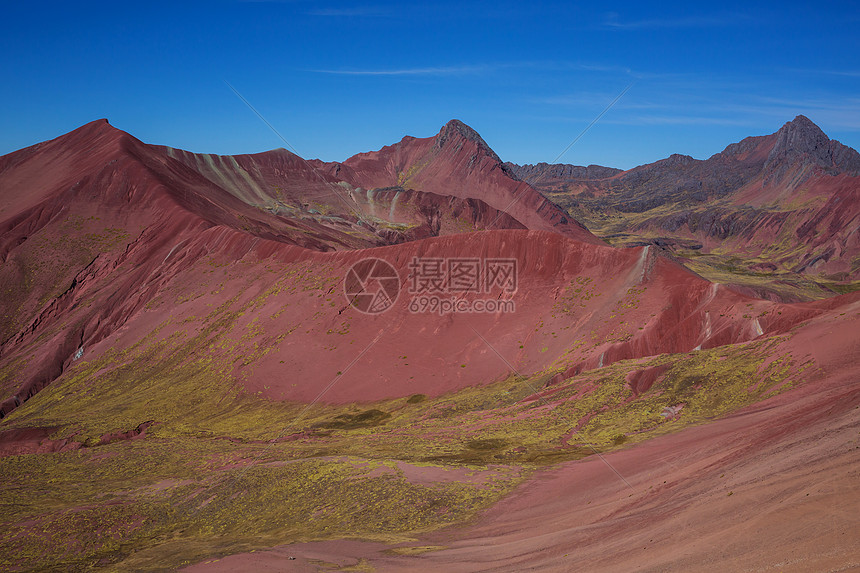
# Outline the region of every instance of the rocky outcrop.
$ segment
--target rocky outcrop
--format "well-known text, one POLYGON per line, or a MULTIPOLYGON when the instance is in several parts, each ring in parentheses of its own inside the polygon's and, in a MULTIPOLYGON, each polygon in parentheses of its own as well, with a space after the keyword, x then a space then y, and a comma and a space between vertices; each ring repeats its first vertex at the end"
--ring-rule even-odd
POLYGON ((549 182, 557 180, 597 180, 610 178, 622 172, 622 170, 598 165, 581 166, 566 164, 551 164, 543 163, 518 165, 507 161, 504 165, 520 180, 529 182, 534 185, 544 182, 549 182))
POLYGON ((780 182, 792 171, 804 171, 804 178, 811 176, 813 171, 808 168, 817 168, 830 175, 846 174, 854 176, 860 175, 860 153, 830 138, 815 124, 805 116, 799 115, 792 121, 787 123, 776 133, 774 144, 764 165, 765 179, 770 182, 780 182))

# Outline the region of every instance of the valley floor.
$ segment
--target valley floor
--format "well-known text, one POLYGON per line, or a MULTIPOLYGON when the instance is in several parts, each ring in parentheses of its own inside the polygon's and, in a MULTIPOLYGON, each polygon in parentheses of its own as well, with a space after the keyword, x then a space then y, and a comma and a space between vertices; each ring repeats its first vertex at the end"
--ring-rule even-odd
POLYGON ((860 516, 855 509, 860 505, 860 368, 849 367, 823 381, 794 389, 723 419, 638 444, 631 448, 564 464, 539 473, 469 525, 433 533, 392 549, 389 544, 340 540, 290 545, 208 561, 188 568, 188 572, 361 570, 396 571, 846 571, 860 567, 860 516))

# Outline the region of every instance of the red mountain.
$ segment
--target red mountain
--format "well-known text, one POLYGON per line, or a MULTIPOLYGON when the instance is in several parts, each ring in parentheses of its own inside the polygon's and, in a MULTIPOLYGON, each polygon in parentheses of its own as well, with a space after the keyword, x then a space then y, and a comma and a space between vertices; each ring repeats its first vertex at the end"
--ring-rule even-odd
MULTIPOLYGON (((549 465, 564 500, 583 501, 571 492, 581 475, 610 514, 621 497, 627 512, 649 523, 661 516, 650 493, 633 499, 623 486, 652 489, 648 450, 659 459, 680 447, 696 468, 671 474, 686 486, 730 463, 696 447, 734 439, 730 459, 748 461, 753 484, 768 466, 741 438, 745 428, 767 429, 767 440, 807 457, 820 451, 783 442, 800 430, 773 426, 774 413, 738 429, 729 422, 711 437, 693 437, 712 420, 751 410, 797 413, 792 400, 822 393, 808 419, 820 424, 826 411, 846 415, 856 402, 856 388, 838 386, 855 374, 859 293, 799 304, 774 303, 701 278, 649 245, 620 249, 602 243, 509 171, 473 130, 454 120, 434 138, 412 139, 332 165, 306 161, 281 149, 257 155, 213 156, 147 145, 99 120, 54 140, 0 158, 0 327, 0 469, 17 487, 2 489, 0 568, 80 569, 108 564, 120 569, 161 569, 306 540, 377 539, 395 565, 447 567, 464 556, 472 564, 497 558, 477 539, 500 539, 507 557, 533 555, 548 536, 554 553, 571 550, 568 529, 609 523, 604 510, 582 509, 580 522, 548 505, 541 468, 549 465), (479 264, 515 264, 516 281, 456 291, 450 265, 439 291, 420 291, 420 261, 479 264), (473 523, 458 552, 412 562, 445 526, 473 523), (527 526, 540 522, 539 538, 519 539, 516 523, 485 527, 500 512, 527 526), (388 294, 385 311, 369 315, 353 304, 359 294, 388 294), (610 449, 621 469, 601 476, 595 469, 610 449), (385 261, 397 275, 368 273, 368 258, 385 261)), ((607 546, 641 531, 641 521, 611 521, 607 546)), ((318 549, 298 546, 305 566, 314 558, 342 561, 325 544, 318 549)), ((683 497, 702 504, 716 482, 712 476, 683 497)), ((355 550, 375 562, 386 558, 372 551, 355 550)), ((806 488, 813 477, 792 473, 806 488)), ((773 493, 749 484, 751 495, 773 493)), ((783 173, 781 152, 772 171, 783 173)), ((557 555, 539 562, 555 568, 557 555)))
MULTIPOLYGON (((1 177, 6 194, 5 211, 19 210, 3 223, 3 281, 9 296, 4 299, 3 359, 9 364, 35 352, 36 359, 5 381, 4 412, 33 395, 71 366, 80 347, 97 355, 108 348, 127 348, 139 343, 137 323, 183 315, 170 304, 164 310, 148 311, 166 292, 185 292, 192 325, 208 306, 251 304, 228 293, 265 293, 277 283, 277 276, 224 290, 231 273, 226 270, 216 283, 207 277, 206 264, 251 264, 260 273, 269 259, 291 266, 311 264, 327 269, 327 281, 345 276, 348 265, 370 255, 392 261, 404 281, 410 272, 406 263, 414 257, 508 257, 520 261, 523 279, 515 299, 517 313, 493 318, 492 332, 502 335, 506 350, 517 356, 517 372, 532 373, 556 364, 571 373, 627 359, 750 340, 760 336, 769 321, 749 320, 728 309, 744 299, 729 291, 721 291, 647 250, 618 251, 595 244, 594 236, 560 215, 560 211, 527 186, 511 178, 477 134, 459 122, 450 122, 435 139, 413 140, 327 168, 352 182, 350 185, 385 185, 397 172, 402 184, 434 191, 348 191, 342 198, 330 189, 338 185, 303 160, 282 150, 253 156, 215 157, 149 146, 101 121, 3 158, 1 177), (576 241, 554 232, 459 236, 404 245, 392 251, 350 250, 349 254, 321 258, 313 253, 370 241, 358 215, 353 221, 339 208, 352 202, 367 217, 371 207, 382 205, 386 216, 436 196, 433 207, 446 207, 450 218, 464 200, 500 204, 518 196, 510 211, 537 227, 555 227, 576 241), (589 281, 588 293, 600 286, 571 323, 559 316, 550 318, 556 305, 566 304, 574 279, 589 281), (535 332, 568 330, 568 336, 529 344, 535 324, 544 325, 535 332), (626 313, 636 318, 620 328, 610 319, 626 313), (439 181, 431 176, 452 163, 454 172, 439 181), (196 294, 182 287, 190 280, 200 292, 226 293, 219 296, 196 294), (484 196, 447 199, 437 192, 484 196), (633 295, 651 279, 657 288, 633 295), (635 303, 638 310, 621 312, 616 307, 635 303), (336 216, 312 214, 309 204, 336 216), (506 348, 518 339, 524 350, 506 348), (588 331, 592 343, 576 338, 588 331), (528 214, 537 200, 539 211, 528 214)), ((417 389, 429 396, 497 379, 510 373, 510 366, 487 354, 482 344, 466 344, 475 336, 468 321, 427 315, 418 320, 403 301, 383 322, 400 333, 396 352, 415 356, 417 389), (444 343, 424 341, 422 333, 444 333, 444 343), (440 351, 450 359, 444 365, 437 362, 440 351)), ((350 346, 327 350, 321 356, 307 348, 326 348, 327 335, 317 339, 316 328, 329 332, 344 319, 344 303, 295 309, 268 326, 273 332, 287 329, 289 320, 317 324, 290 345, 303 350, 287 359, 262 358, 244 385, 277 399, 311 400, 329 373, 329 362, 346 360, 350 346), (281 363, 305 374, 306 384, 285 386, 275 380, 281 363)), ((383 363, 370 373, 358 369, 349 375, 351 381, 326 395, 326 401, 376 400, 414 392, 408 387, 391 387, 397 366, 374 355, 388 352, 382 344, 368 353, 368 363, 383 363)), ((471 220, 520 227, 519 223, 488 206, 471 211, 471 220)), ((373 338, 377 321, 363 318, 357 339, 373 338)))
POLYGON ((358 154, 342 163, 325 164, 326 171, 355 186, 369 189, 399 187, 469 199, 478 199, 498 210, 509 214, 530 229, 550 230, 575 239, 596 244, 600 242, 580 224, 525 183, 517 179, 477 133, 459 120, 450 120, 435 137, 425 138, 404 137, 400 142, 377 151, 358 154))

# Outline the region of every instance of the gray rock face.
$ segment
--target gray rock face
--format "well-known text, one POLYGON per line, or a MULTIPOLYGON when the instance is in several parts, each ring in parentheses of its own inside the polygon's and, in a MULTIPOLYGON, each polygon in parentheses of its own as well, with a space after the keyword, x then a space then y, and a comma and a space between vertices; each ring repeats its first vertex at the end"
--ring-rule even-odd
POLYGON ((504 164, 521 180, 530 181, 537 178, 548 180, 559 179, 582 180, 596 180, 609 178, 623 171, 619 169, 597 165, 581 166, 566 164, 549 164, 543 162, 535 164, 518 165, 513 163, 504 164))
POLYGON ((501 164, 501 160, 498 156, 474 129, 457 119, 453 119, 447 123, 436 137, 434 147, 439 150, 443 149, 449 141, 456 141, 464 139, 470 141, 475 142, 483 151, 497 162, 501 164))
POLYGON ((799 115, 792 121, 785 124, 776 134, 776 141, 768 157, 764 170, 768 180, 780 180, 789 170, 818 167, 831 174, 847 173, 855 176, 860 174, 860 153, 830 138, 815 124, 803 115, 799 115))
POLYGON ((684 166, 689 165, 696 162, 694 158, 688 155, 676 154, 671 154, 668 158, 658 161, 661 166, 666 167, 684 166))

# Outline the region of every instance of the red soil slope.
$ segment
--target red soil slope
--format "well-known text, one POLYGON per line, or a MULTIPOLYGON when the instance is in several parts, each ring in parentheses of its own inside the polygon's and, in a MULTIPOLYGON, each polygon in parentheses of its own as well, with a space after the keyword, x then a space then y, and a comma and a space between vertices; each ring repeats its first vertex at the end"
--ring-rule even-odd
POLYGON ((176 273, 181 273, 200 251, 190 256, 181 248, 208 229, 219 229, 221 241, 233 237, 260 237, 318 249, 332 248, 322 241, 338 242, 338 235, 320 227, 279 218, 253 208, 174 160, 100 120, 84 126, 64 136, 3 157, 0 161, 0 261, 0 281, 4 294, 0 308, 0 355, 4 364, 21 361, 14 374, 18 384, 5 383, 3 398, 8 406, 26 399, 62 372, 77 348, 87 341, 101 340, 141 308, 176 273), (30 347, 26 360, 21 348, 30 347))
POLYGON ((345 540, 287 545, 261 552, 209 560, 184 570, 198 572, 245 570, 270 571, 317 571, 316 563, 324 562, 346 567, 361 564, 383 571, 608 571, 847 571, 859 568, 860 518, 854 508, 860 501, 858 465, 860 413, 858 322, 860 306, 855 302, 810 322, 789 344, 812 355, 822 367, 805 385, 722 419, 654 439, 624 450, 569 463, 538 473, 513 494, 483 514, 476 523, 419 537, 400 548, 428 548, 414 556, 394 556, 387 544, 345 540))
POLYGON ((386 244, 483 228, 524 228, 520 222, 480 201, 417 191, 397 190, 374 193, 340 187, 305 161, 283 150, 239 158, 196 155, 144 144, 100 119, 58 138, 0 158, 0 281, 4 294, 0 308, 0 359, 15 375, 5 377, 0 402, 4 415, 68 368, 77 349, 93 345, 118 328, 156 296, 157 292, 206 253, 234 257, 264 240, 321 251, 386 244), (331 207, 322 201, 335 203, 330 216, 313 211, 309 206, 331 207), (341 192, 352 205, 337 203, 341 192))
POLYGON ((382 190, 357 188, 322 169, 319 163, 305 160, 283 149, 251 155, 223 156, 197 154, 165 147, 166 153, 231 193, 249 205, 289 219, 314 222, 351 235, 351 247, 356 248, 401 242, 473 229, 526 228, 520 222, 479 199, 454 196, 447 192, 433 193, 393 187, 382 190))
MULTIPOLYGON (((38 335, 51 331, 66 343, 54 349, 54 376, 71 364, 76 348, 84 348, 87 361, 110 349, 128 348, 161 324, 158 340, 203 328, 212 309, 226 306, 243 313, 232 334, 219 334, 213 341, 229 339, 248 347, 270 349, 251 364, 235 366, 234 375, 246 390, 281 399, 310 401, 372 340, 376 341, 324 396, 324 401, 338 403, 375 400, 419 393, 434 395, 503 378, 515 369, 525 375, 551 367, 567 367, 567 375, 627 358, 679 352, 744 341, 785 331, 801 320, 822 313, 822 305, 780 305, 748 298, 707 282, 644 248, 621 250, 575 242, 553 233, 532 231, 496 231, 436 238, 366 251, 323 253, 289 247, 217 227, 197 233, 174 251, 139 266, 135 282, 123 283, 115 279, 125 260, 106 257, 103 263, 78 276, 74 286, 50 304, 29 328, 4 346, 4 357, 45 350, 38 335), (407 284, 409 263, 413 258, 465 257, 512 258, 519 263, 519 289, 511 296, 516 312, 496 314, 415 314, 409 310, 410 296, 405 292, 385 314, 365 316, 347 304, 341 282, 351 264, 371 255, 391 262, 407 284), (316 286, 301 290, 285 288, 289 277, 298 275, 316 286), (212 265, 224 270, 213 275, 212 265), (395 357, 408 356, 408 363, 395 357)), ((41 368, 33 375, 28 366, 28 388, 38 387, 50 380, 41 368)))
POLYGON ((326 169, 337 177, 354 185, 370 189, 396 186, 465 198, 479 199, 496 209, 508 213, 529 228, 539 230, 552 230, 572 238, 595 244, 600 242, 580 224, 542 196, 528 184, 518 180, 474 130, 457 120, 451 120, 435 137, 423 138, 406 137, 398 143, 374 152, 361 153, 341 163, 325 164, 326 169))
MULTIPOLYGON (((3 280, 11 297, 4 299, 5 328, 1 362, 19 365, 3 385, 4 415, 65 371, 79 356, 90 360, 106 350, 131 347, 159 324, 163 338, 201 328, 212 307, 243 308, 238 331, 256 325, 254 333, 242 335, 249 345, 269 349, 250 366, 235 365, 233 374, 247 390, 279 399, 312 400, 367 342, 377 341, 324 397, 331 402, 368 401, 418 392, 433 395, 506 377, 515 370, 524 375, 552 367, 566 369, 565 376, 625 359, 713 347, 786 331, 799 321, 822 311, 815 306, 780 306, 746 297, 701 279, 645 248, 620 250, 575 240, 545 231, 498 231, 433 238, 379 249, 323 254, 323 226, 300 228, 301 222, 251 207, 234 187, 231 192, 186 166, 199 160, 145 145, 102 122, 94 122, 56 141, 4 158, 3 181, 19 181, 39 163, 73 154, 43 181, 53 194, 30 193, 40 200, 5 222, 3 280), (385 315, 365 316, 346 304, 340 285, 350 265, 370 255, 390 261, 406 285, 412 258, 506 258, 518 261, 520 282, 515 294, 492 292, 489 296, 511 298, 517 309, 512 313, 443 315, 411 312, 406 292, 385 315), (283 288, 285 277, 298 272, 315 281, 310 305, 307 292, 283 288), (69 245, 81 251, 78 261, 68 261, 69 245), (96 175, 67 170, 79 162, 96 175), (116 229, 105 238, 92 230, 116 229), (409 368, 391 357, 408 356, 409 368), (300 242, 316 251, 288 246, 300 242), (224 269, 213 275, 212 264, 224 269)), ((445 149, 463 129, 451 123, 443 140, 423 140, 445 149)), ((460 144, 481 150, 479 141, 463 138, 460 144)))

